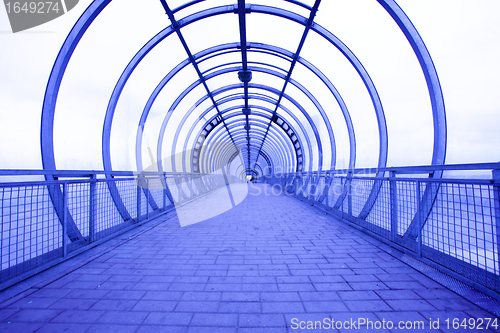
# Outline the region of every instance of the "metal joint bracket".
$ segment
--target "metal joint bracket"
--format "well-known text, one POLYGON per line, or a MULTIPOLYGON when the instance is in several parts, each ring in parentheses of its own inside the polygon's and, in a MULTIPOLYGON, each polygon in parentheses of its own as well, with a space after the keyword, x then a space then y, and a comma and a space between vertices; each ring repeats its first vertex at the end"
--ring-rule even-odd
POLYGON ((241 82, 250 82, 252 78, 252 71, 250 70, 241 70, 238 72, 238 76, 241 82))
POLYGON ((249 108, 243 108, 242 111, 244 115, 250 115, 251 113, 251 109, 249 108))
MULTIPOLYGON (((252 5, 250 4, 245 4, 245 14, 247 14, 251 13, 252 5)), ((239 8, 238 4, 233 4, 233 12, 234 14, 238 14, 238 10, 239 8)))

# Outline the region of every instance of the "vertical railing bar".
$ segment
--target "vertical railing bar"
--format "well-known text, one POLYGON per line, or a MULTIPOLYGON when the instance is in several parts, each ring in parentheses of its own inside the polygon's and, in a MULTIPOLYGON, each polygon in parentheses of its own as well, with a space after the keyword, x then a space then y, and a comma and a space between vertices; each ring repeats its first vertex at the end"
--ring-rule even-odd
POLYGON ((136 202, 137 216, 136 220, 137 223, 140 222, 141 218, 141 211, 142 213, 141 206, 141 186, 142 176, 139 175, 137 179, 136 196, 136 202))
POLYGON ((67 253, 66 235, 67 231, 67 214, 68 216, 67 208, 68 210, 67 203, 67 187, 68 183, 66 181, 62 183, 63 187, 63 224, 62 237, 63 257, 66 257, 67 253))
MULTIPOLYGON (((422 223, 423 225, 422 209, 418 208, 417 212, 418 216, 418 222, 419 220, 418 226, 418 230, 419 230, 418 234, 417 253, 419 257, 422 257, 422 223)), ((417 181, 416 183, 417 197, 417 207, 421 197, 421 191, 420 187, 421 185, 421 181, 417 181)))
POLYGON ((390 181, 390 201, 391 223, 391 242, 397 242, 398 228, 398 204, 397 197, 398 193, 397 190, 396 175, 394 170, 389 173, 390 181))
POLYGON ((89 243, 90 243, 94 242, 95 228, 96 217, 97 207, 96 188, 97 184, 97 175, 92 173, 89 183, 89 239, 89 243))
POLYGON ((149 207, 150 195, 149 178, 146 178, 146 191, 147 195, 146 200, 146 219, 149 220, 149 207))
POLYGON ((165 187, 162 192, 163 194, 163 210, 166 210, 166 203, 167 193, 167 189, 166 174, 164 171, 163 174, 165 187))
MULTIPOLYGON (((498 183, 493 185, 494 201, 494 215, 496 235, 496 240, 497 268, 499 271, 496 276, 498 282, 500 282, 499 276, 500 274, 500 186, 498 183)), ((494 182, 497 182, 500 180, 500 169, 492 170, 492 177, 494 182)))
POLYGON ((346 183, 348 183, 347 187, 348 193, 347 192, 348 200, 348 216, 349 218, 353 216, 352 211, 352 171, 349 171, 347 176, 346 183))

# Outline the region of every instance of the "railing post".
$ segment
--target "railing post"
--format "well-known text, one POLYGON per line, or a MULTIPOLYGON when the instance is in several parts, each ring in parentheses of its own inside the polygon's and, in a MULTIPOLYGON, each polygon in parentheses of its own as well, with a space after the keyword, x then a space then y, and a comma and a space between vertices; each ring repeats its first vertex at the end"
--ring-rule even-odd
POLYGON ((348 171, 347 180, 346 178, 347 187, 348 193, 347 191, 348 199, 348 217, 352 217, 353 216, 352 209, 352 170, 348 171))
POLYGON ((141 212, 141 191, 142 175, 139 175, 137 179, 137 196, 136 201, 137 219, 136 223, 140 222, 141 212))
POLYGON ((416 188, 417 196, 416 200, 417 208, 417 216, 418 222, 417 227, 418 225, 418 234, 417 253, 419 257, 422 257, 422 232, 423 220, 422 211, 421 207, 424 205, 419 205, 419 203, 421 199, 421 181, 417 181, 416 184, 416 188))
POLYGON ((67 230, 67 217, 68 213, 67 194, 67 182, 63 182, 63 224, 62 237, 63 257, 66 257, 67 253, 67 244, 66 240, 67 230))
POLYGON ((391 171, 389 175, 390 179, 390 200, 391 222, 391 241, 396 243, 398 234, 398 213, 397 188, 396 175, 395 171, 391 171))
POLYGON ((146 178, 146 191, 147 195, 146 200, 146 219, 149 220, 149 211, 150 193, 149 182, 149 178, 146 178))
POLYGON ((91 177, 90 181, 89 190, 89 243, 92 243, 94 241, 95 231, 95 225, 97 213, 97 201, 96 188, 97 178, 95 173, 91 177))
POLYGON ((166 210, 166 206, 167 190, 166 174, 165 172, 163 173, 165 188, 163 190, 163 210, 166 210))
MULTIPOLYGON (((342 191, 341 195, 342 197, 344 196, 344 192, 346 189, 345 190, 346 182, 347 178, 340 178, 341 180, 341 187, 342 191)), ((344 208, 343 199, 339 207, 341 211, 341 219, 345 219, 344 214, 344 208)))
POLYGON ((493 185, 494 199, 494 215, 495 219, 496 239, 496 246, 497 256, 496 269, 495 271, 497 278, 500 274, 500 183, 499 185, 500 179, 500 169, 496 169, 492 170, 492 179, 496 184, 493 185))

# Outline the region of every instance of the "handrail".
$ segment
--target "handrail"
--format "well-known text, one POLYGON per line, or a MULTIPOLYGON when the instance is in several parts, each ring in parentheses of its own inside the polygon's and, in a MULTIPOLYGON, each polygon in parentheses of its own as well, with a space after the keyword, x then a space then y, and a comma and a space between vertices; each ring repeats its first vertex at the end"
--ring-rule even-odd
POLYGON ((489 163, 480 163, 458 164, 436 165, 405 166, 380 168, 366 168, 344 169, 325 170, 308 172, 286 173, 282 173, 282 175, 304 175, 308 174, 321 175, 346 174, 377 174, 381 172, 394 172, 398 174, 417 174, 432 173, 436 171, 469 171, 492 170, 500 170, 500 162, 493 162, 489 163))
MULTIPOLYGON (((50 175, 61 177, 90 177, 94 175, 101 175, 124 176, 135 176, 140 175, 147 176, 170 175, 186 175, 186 173, 178 172, 164 172, 144 171, 140 172, 136 171, 115 171, 93 170, 51 170, 29 169, 0 169, 0 176, 18 176, 39 175, 43 176, 50 175)), ((204 175, 209 175, 205 173, 191 173, 194 174, 203 176, 204 175)))

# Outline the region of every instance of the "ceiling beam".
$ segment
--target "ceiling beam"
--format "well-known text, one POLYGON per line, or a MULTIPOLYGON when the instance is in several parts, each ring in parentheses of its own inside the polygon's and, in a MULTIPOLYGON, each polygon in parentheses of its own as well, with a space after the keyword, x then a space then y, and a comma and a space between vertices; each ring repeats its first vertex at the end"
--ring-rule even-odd
MULTIPOLYGON (((279 96, 274 110, 273 115, 275 115, 278 109, 288 84, 290 81, 292 73, 297 62, 299 58, 300 53, 303 47, 309 31, 314 23, 314 19, 317 13, 321 0, 316 0, 310 12, 310 15, 307 22, 305 26, 304 32, 299 43, 297 50, 294 55, 291 63, 290 68, 285 79, 284 85, 279 96)), ((262 147, 272 124, 272 121, 270 121, 267 127, 266 133, 261 143, 259 151, 262 147)), ((256 159, 254 166, 257 162, 256 159)), ((259 155, 257 153, 257 159, 259 155)))
POLYGON ((186 52, 190 61, 198 75, 200 80, 203 85, 217 112, 220 117, 223 124, 227 132, 233 143, 236 145, 232 135, 229 130, 222 115, 218 106, 206 82, 205 78, 201 72, 197 63, 184 38, 180 29, 179 24, 175 18, 173 13, 166 2, 166 0, 160 0, 163 7, 170 20, 173 27, 180 40, 182 45, 186 52))

